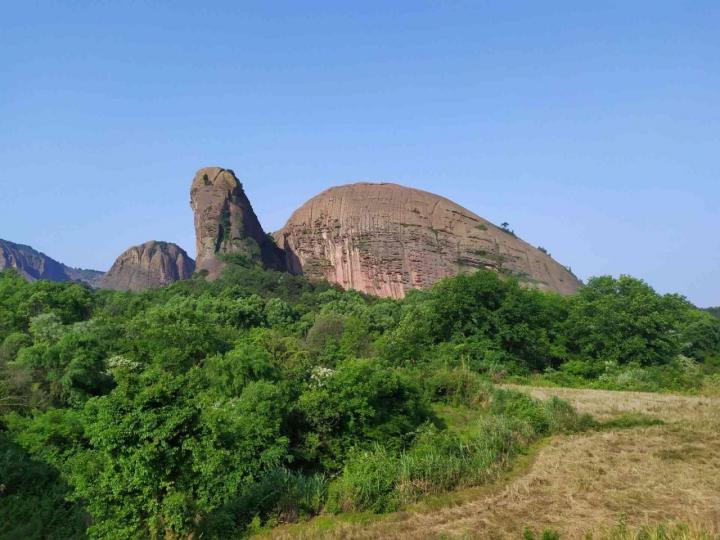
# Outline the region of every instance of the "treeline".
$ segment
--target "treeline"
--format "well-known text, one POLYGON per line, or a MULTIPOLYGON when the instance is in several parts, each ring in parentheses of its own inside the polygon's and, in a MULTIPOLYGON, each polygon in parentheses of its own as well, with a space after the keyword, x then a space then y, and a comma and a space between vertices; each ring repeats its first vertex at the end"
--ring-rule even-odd
POLYGON ((494 388, 488 381, 537 376, 560 383, 646 389, 698 389, 717 366, 720 349, 720 321, 676 295, 658 295, 646 283, 629 277, 592 279, 576 296, 566 297, 522 288, 517 282, 486 271, 445 280, 429 291, 414 291, 401 301, 373 298, 235 262, 220 280, 209 284, 202 277, 139 294, 92 290, 77 284, 24 281, 12 272, 0 273, 0 535, 12 538, 120 538, 223 537, 243 535, 257 527, 326 511, 389 510, 427 494, 487 480, 533 440, 553 432, 583 429, 593 424, 559 401, 540 403, 523 395, 494 388), (471 427, 456 431, 439 411, 442 404, 472 409, 478 417, 471 427))

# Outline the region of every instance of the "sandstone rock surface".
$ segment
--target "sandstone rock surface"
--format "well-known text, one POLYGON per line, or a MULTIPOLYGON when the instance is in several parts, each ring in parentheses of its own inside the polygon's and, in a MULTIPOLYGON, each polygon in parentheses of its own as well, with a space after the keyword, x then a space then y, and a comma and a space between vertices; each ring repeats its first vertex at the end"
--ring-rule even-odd
POLYGON ((120 255, 100 283, 100 287, 105 289, 138 291, 144 289, 162 287, 170 284, 178 280, 189 279, 193 274, 195 267, 195 263, 182 248, 173 243, 150 241, 143 244, 131 247, 120 255))
POLYGON ((197 255, 197 271, 206 270, 209 279, 218 278, 224 267, 222 255, 240 255, 252 261, 261 263, 264 267, 281 270, 285 269, 283 254, 263 230, 257 217, 240 183, 232 170, 215 167, 199 169, 192 182, 191 189, 191 207, 194 213, 197 255))
POLYGON ((545 253, 448 199, 423 191, 389 183, 355 183, 331 188, 310 199, 292 215, 284 227, 274 234, 278 246, 285 250, 287 267, 295 273, 301 272, 312 278, 324 278, 343 287, 383 297, 402 298, 410 288, 426 288, 445 277, 484 268, 518 276, 523 281, 541 289, 553 290, 565 294, 573 294, 581 284, 573 274, 545 253))
POLYGON ((22 276, 29 281, 33 281, 42 279, 52 281, 73 281, 82 282, 92 286, 97 286, 104 272, 69 267, 36 250, 29 246, 15 243, 0 239, 0 269, 13 268, 22 276))

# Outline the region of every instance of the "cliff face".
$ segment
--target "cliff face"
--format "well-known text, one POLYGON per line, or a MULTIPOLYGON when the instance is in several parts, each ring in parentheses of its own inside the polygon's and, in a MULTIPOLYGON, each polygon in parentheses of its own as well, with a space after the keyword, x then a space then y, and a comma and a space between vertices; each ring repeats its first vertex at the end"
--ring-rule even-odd
POLYGON ((189 279, 193 274, 195 267, 195 263, 182 248, 173 243, 150 241, 141 245, 131 247, 118 257, 109 271, 105 275, 100 283, 100 287, 115 290, 129 290, 136 291, 146 289, 166 286, 177 280, 189 279))
POLYGON ((98 271, 73 268, 69 267, 26 245, 18 244, 0 239, 0 270, 7 268, 13 268, 22 276, 29 281, 33 281, 42 279, 52 281, 74 281, 83 282, 92 286, 97 286, 104 273, 98 271))
POLYGON ((214 167, 199 170, 193 180, 191 187, 191 206, 193 210, 196 236, 197 260, 197 271, 206 270, 210 279, 216 279, 222 272, 224 265, 221 259, 221 255, 241 255, 249 260, 261 263, 264 267, 280 270, 284 269, 284 255, 263 230, 241 185, 231 170, 214 167))
POLYGON ((276 243, 286 251, 286 263, 293 272, 302 272, 310 277, 324 278, 343 287, 383 297, 401 298, 411 288, 426 288, 445 277, 484 268, 515 275, 535 287, 570 294, 578 289, 580 282, 573 274, 549 256, 511 234, 447 199, 430 193, 393 184, 358 183, 330 188, 311 199, 295 212, 284 227, 275 234, 276 243))

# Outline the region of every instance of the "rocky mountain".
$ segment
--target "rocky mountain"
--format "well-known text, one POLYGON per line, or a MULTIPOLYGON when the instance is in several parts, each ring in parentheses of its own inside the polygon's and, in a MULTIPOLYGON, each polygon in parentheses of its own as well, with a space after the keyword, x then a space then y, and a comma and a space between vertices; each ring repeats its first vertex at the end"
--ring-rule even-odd
POLYGON ((36 250, 29 246, 15 243, 0 239, 0 269, 13 268, 27 280, 32 281, 43 279, 51 281, 78 281, 96 287, 103 276, 103 272, 69 267, 36 250))
POLYGON ((277 244, 286 252, 286 264, 291 271, 305 273, 308 277, 324 278, 343 287, 383 297, 401 298, 412 288, 427 288, 442 278, 483 268, 514 275, 533 286, 566 294, 574 293, 581 284, 572 273, 545 253, 518 238, 510 231, 499 227, 445 198, 423 191, 389 183, 358 183, 330 188, 311 199, 294 212, 284 227, 274 234, 277 244))
POLYGON ((165 286, 177 280, 190 279, 195 269, 195 263, 182 248, 173 243, 157 241, 150 241, 143 244, 131 247, 120 255, 100 283, 100 287, 115 290, 130 290, 134 291, 165 286))
POLYGON ((152 241, 126 250, 107 273, 68 267, 29 247, 0 240, 0 268, 13 267, 28 280, 82 281, 93 286, 121 290, 137 290, 163 286, 178 280, 190 278, 196 268, 210 279, 218 278, 225 266, 224 256, 237 256, 268 268, 324 279, 343 287, 382 297, 402 298, 409 290, 427 288, 442 278, 483 268, 514 276, 534 287, 572 295, 581 284, 573 274, 546 253, 517 238, 513 232, 493 224, 448 199, 423 191, 389 183, 359 183, 333 187, 312 198, 294 212, 284 227, 272 236, 265 233, 240 183, 232 170, 209 166, 198 171, 192 181, 190 193, 196 236, 197 264, 176 244, 152 241))
POLYGON ((266 268, 285 269, 283 254, 264 231, 240 183, 232 170, 215 167, 199 169, 192 182, 191 189, 191 207, 194 213, 197 255, 197 271, 207 271, 207 279, 215 279, 221 274, 224 267, 222 255, 240 255, 249 260, 259 262, 266 268))

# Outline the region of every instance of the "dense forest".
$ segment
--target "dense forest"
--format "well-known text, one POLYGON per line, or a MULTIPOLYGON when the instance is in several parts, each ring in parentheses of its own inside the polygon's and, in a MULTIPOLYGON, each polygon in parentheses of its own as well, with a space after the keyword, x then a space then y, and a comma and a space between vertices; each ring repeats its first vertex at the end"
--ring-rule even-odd
POLYGON ((515 280, 484 271, 447 279, 426 291, 414 291, 401 301, 373 298, 287 274, 263 270, 235 258, 222 278, 212 283, 199 276, 162 289, 133 293, 94 290, 74 283, 26 282, 10 270, 0 274, 0 530, 2 538, 238 538, 262 528, 324 512, 391 511, 426 495, 488 481, 530 445, 548 434, 598 428, 598 424, 558 399, 542 402, 497 385, 506 381, 626 389, 697 392, 720 389, 720 320, 677 295, 660 295, 642 281, 626 276, 593 278, 571 298, 524 288, 515 280), (459 410, 473 421, 458 423, 459 410))

